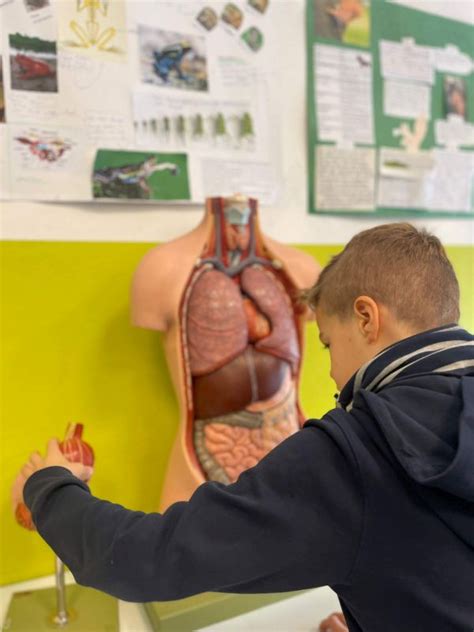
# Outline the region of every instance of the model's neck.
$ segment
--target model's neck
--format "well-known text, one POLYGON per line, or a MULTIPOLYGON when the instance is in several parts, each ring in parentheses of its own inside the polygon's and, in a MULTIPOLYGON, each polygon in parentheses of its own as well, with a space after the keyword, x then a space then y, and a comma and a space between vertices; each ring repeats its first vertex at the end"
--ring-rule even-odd
POLYGON ((259 235, 257 217, 256 200, 249 200, 249 214, 245 222, 229 221, 229 200, 224 198, 209 198, 206 204, 206 212, 199 229, 208 231, 206 245, 203 254, 203 260, 216 264, 221 269, 232 276, 243 266, 254 263, 267 263, 264 259, 258 256, 261 249, 257 243, 259 235))

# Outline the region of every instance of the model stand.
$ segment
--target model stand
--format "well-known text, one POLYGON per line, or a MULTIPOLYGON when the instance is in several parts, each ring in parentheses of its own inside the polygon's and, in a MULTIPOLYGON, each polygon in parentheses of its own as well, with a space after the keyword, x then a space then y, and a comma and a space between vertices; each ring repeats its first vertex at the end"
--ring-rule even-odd
POLYGON ((65 587, 64 566, 61 560, 56 556, 55 565, 55 586, 50 588, 17 592, 13 594, 2 628, 4 631, 19 632, 44 632, 54 630, 63 630, 69 632, 119 632, 118 603, 115 598, 90 588, 86 588, 75 584, 65 587))

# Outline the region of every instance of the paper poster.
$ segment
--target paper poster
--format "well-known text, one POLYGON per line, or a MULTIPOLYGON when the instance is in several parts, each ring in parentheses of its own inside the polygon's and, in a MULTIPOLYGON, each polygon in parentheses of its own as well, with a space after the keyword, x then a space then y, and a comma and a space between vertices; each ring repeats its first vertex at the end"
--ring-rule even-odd
POLYGON ((51 4, 51 0, 23 0, 25 10, 26 10, 33 24, 36 24, 53 18, 53 13, 51 4))
POLYGON ((472 199, 474 175, 474 156, 472 152, 433 150, 434 167, 425 182, 424 200, 426 209, 433 211, 456 212, 472 212, 472 199))
POLYGON ((133 145, 130 122, 126 116, 119 110, 99 108, 86 108, 83 113, 83 124, 85 132, 85 140, 88 146, 92 147, 99 146, 109 148, 125 148, 133 145))
POLYGON ((48 40, 19 33, 8 35, 11 89, 24 91, 46 93, 52 92, 57 94, 58 90, 57 63, 57 46, 56 41, 48 40))
POLYGON ((383 208, 406 209, 424 210, 424 187, 422 181, 414 180, 408 180, 393 178, 386 178, 382 177, 378 180, 377 195, 377 205, 383 208))
POLYGON ((86 195, 89 188, 81 175, 87 165, 85 157, 85 147, 80 129, 59 127, 51 125, 8 125, 9 137, 10 183, 9 182, 10 196, 14 199, 26 200, 32 197, 41 200, 77 200, 86 195))
POLYGON ((279 184, 275 182, 274 173, 269 163, 247 161, 243 162, 227 160, 223 162, 210 157, 202 161, 202 173, 204 192, 204 196, 213 196, 212 191, 220 190, 223 196, 229 196, 238 191, 245 195, 261 200, 274 199, 279 193, 279 184))
POLYGON ((131 27, 136 24, 137 39, 138 85, 133 91, 132 100, 135 146, 169 152, 185 152, 188 157, 192 199, 201 199, 213 189, 216 194, 228 188, 229 182, 235 183, 235 191, 242 191, 250 186, 249 179, 255 180, 257 172, 250 165, 259 165, 259 173, 264 173, 262 203, 272 203, 276 199, 280 169, 278 157, 280 151, 278 137, 272 132, 279 124, 271 95, 278 89, 275 83, 270 82, 268 72, 271 67, 275 41, 270 25, 272 2, 256 0, 244 4, 228 3, 204 6, 198 3, 164 3, 158 20, 151 20, 146 5, 135 4, 129 14, 131 27), (175 8, 179 5, 187 18, 178 20, 175 8))
POLYGON ((63 0, 57 3, 57 16, 59 48, 78 55, 84 55, 108 62, 125 62, 127 51, 126 18, 126 8, 124 0, 114 0, 110 2, 106 0, 79 0, 67 2, 63 0))
POLYGON ((460 51, 456 45, 452 44, 441 48, 433 48, 434 64, 437 71, 445 73, 454 73, 458 75, 468 75, 474 70, 474 61, 466 54, 460 51))
POLYGON ((440 119, 435 121, 435 137, 438 145, 450 147, 474 147, 474 125, 465 121, 462 117, 455 115, 450 115, 445 119, 440 119))
POLYGON ((434 81, 434 57, 432 49, 425 46, 417 45, 413 39, 407 39, 400 42, 382 40, 379 45, 382 76, 385 78, 420 82, 432 85, 434 81))
POLYGON ((404 208, 411 208, 428 211, 447 212, 470 212, 472 208, 472 185, 474 174, 474 157, 472 153, 453 150, 439 150, 421 151, 411 154, 406 151, 383 148, 380 153, 379 162, 378 204, 385 207, 404 208))
POLYGON ((187 33, 179 33, 151 27, 141 24, 138 29, 140 68, 140 79, 145 83, 158 86, 184 90, 201 91, 207 91, 209 87, 205 38, 187 33))
POLYGON ((24 19, 18 23, 18 29, 14 29, 14 25, 5 20, 5 29, 2 34, 4 46, 3 65, 3 82, 4 98, 8 108, 7 123, 48 123, 52 120, 57 120, 60 98, 59 94, 61 81, 59 76, 57 43, 52 20, 33 25, 24 4, 16 4, 2 10, 2 17, 8 17, 10 9, 22 10, 24 19))
POLYGON ((318 44, 314 48, 315 86, 315 101, 318 129, 318 139, 322 141, 350 141, 356 143, 373 144, 372 64, 371 55, 363 51, 348 49, 344 49, 318 44))
POLYGON ((117 151, 111 150, 99 150, 95 158, 92 177, 93 198, 157 200, 190 200, 190 194, 187 163, 187 156, 183 154, 172 154, 117 151))
POLYGON ((149 147, 158 145, 166 147, 177 146, 193 148, 197 152, 215 152, 236 156, 240 154, 251 154, 255 152, 260 141, 256 121, 256 114, 251 100, 230 99, 226 100, 201 99, 185 96, 171 96, 138 91, 133 94, 134 126, 137 145, 149 147))
POLYGON ((431 86, 424 84, 412 82, 393 80, 386 80, 384 83, 384 111, 386 115, 401 118, 417 119, 421 117, 428 119, 431 115, 431 86))
POLYGON ((317 149, 316 164, 316 191, 318 207, 325 210, 368 211, 373 211, 375 206, 375 150, 362 148, 346 149, 330 146, 319 145, 317 149))
POLYGON ((474 214, 472 207, 472 171, 474 143, 474 128, 472 26, 463 22, 457 22, 395 2, 362 2, 350 0, 307 0, 308 120, 309 213, 345 213, 367 209, 378 215, 409 216, 410 211, 427 214, 474 214), (352 31, 357 24, 358 36, 352 31))
POLYGON ((1 27, 3 72, 0 76, 0 122, 5 121, 8 141, 5 152, 12 165, 5 188, 16 200, 20 194, 30 199, 111 200, 182 200, 201 204, 206 194, 220 195, 231 181, 236 193, 250 187, 257 173, 261 174, 262 203, 274 203, 279 190, 280 170, 280 150, 278 134, 279 85, 274 81, 274 62, 278 36, 272 18, 273 0, 253 0, 204 4, 198 1, 84 0, 57 2, 50 0, 20 0, 3 6, 1 27))
POLYGON ((366 47, 370 47, 370 0, 349 0, 344 1, 332 0, 311 0, 313 4, 314 33, 318 38, 332 40, 346 44, 366 47))
POLYGON ((418 180, 426 175, 426 172, 433 168, 434 164, 434 160, 431 151, 420 151, 412 153, 403 150, 387 148, 381 148, 379 154, 379 172, 382 176, 393 177, 409 180, 418 180))
POLYGON ((419 151, 410 153, 401 149, 381 148, 379 155, 379 175, 377 191, 377 202, 378 206, 407 209, 423 209, 425 205, 424 195, 425 189, 425 181, 434 165, 434 159, 431 151, 419 151))

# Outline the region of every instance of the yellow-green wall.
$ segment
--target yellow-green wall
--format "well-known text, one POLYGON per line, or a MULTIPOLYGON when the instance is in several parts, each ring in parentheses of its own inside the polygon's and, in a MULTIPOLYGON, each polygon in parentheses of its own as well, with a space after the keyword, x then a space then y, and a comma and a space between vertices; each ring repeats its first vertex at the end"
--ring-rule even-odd
MULTIPOLYGON (((0 583, 5 584, 53 572, 53 554, 36 534, 26 532, 15 523, 10 506, 9 490, 16 471, 34 449, 43 448, 50 435, 62 437, 67 421, 82 421, 85 425, 85 437, 96 450, 96 471, 92 486, 94 494, 134 509, 150 511, 157 507, 167 458, 177 426, 178 410, 167 373, 159 335, 130 327, 128 315, 128 290, 133 269, 152 244, 4 242, 1 246, 1 433, 0 525, 1 531, 0 583)), ((335 388, 328 376, 328 357, 317 340, 315 326, 309 325, 302 383, 302 401, 307 416, 319 416, 332 406, 335 388)), ((448 248, 462 285, 462 325, 474 330, 473 283, 474 253, 470 247, 448 248)), ((341 248, 336 246, 302 246, 323 264, 341 248)))

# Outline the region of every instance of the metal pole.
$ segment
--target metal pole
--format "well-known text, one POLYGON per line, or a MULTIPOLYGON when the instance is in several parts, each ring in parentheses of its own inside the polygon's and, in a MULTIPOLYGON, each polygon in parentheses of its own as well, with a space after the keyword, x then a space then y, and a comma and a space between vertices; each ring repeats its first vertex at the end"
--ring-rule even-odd
POLYGON ((54 622, 57 626, 62 627, 66 626, 68 622, 68 615, 66 607, 66 595, 64 573, 64 565, 59 557, 55 556, 55 574, 56 592, 57 612, 54 618, 54 622))

